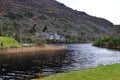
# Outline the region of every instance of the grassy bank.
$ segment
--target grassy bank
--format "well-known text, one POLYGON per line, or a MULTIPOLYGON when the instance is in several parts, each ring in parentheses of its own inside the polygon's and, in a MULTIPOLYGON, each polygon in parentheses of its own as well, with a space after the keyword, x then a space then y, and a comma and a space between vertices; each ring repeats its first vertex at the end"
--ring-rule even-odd
POLYGON ((46 77, 42 79, 32 79, 35 80, 120 80, 120 64, 112 64, 114 65, 101 66, 94 68, 84 70, 69 72, 71 73, 63 73, 52 76, 46 77))
POLYGON ((14 39, 10 37, 0 37, 0 48, 4 48, 17 47, 21 47, 22 45, 14 39))
POLYGON ((0 37, 0 45, 1 51, 0 49, 0 54, 8 54, 21 53, 28 53, 39 52, 43 52, 41 51, 45 52, 54 51, 63 50, 67 48, 66 46, 54 46, 50 45, 42 46, 37 46, 33 45, 35 46, 22 47, 22 45, 14 39, 10 37, 0 37))

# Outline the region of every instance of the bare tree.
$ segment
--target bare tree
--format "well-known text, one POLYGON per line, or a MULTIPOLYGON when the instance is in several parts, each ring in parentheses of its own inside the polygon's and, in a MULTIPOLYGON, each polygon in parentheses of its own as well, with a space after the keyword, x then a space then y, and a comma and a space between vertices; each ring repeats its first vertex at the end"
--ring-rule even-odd
POLYGON ((2 21, 0 23, 1 27, 0 25, 0 36, 4 35, 3 34, 3 30, 2 21))

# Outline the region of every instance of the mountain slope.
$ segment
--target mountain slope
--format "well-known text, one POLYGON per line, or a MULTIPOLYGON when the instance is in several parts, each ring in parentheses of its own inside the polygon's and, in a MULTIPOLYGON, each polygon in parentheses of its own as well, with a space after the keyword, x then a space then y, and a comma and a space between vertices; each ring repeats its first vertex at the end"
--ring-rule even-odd
POLYGON ((110 22, 102 18, 95 17, 87 14, 84 12, 77 11, 67 7, 65 5, 54 0, 0 0, 0 24, 2 28, 1 29, 1 35, 12 36, 16 36, 14 37, 20 40, 20 35, 19 33, 24 36, 22 36, 22 40, 25 40, 29 38, 30 42, 34 40, 30 37, 35 37, 35 34, 33 33, 37 33, 39 36, 39 37, 43 38, 44 37, 40 35, 44 33, 43 30, 44 27, 47 26, 47 32, 50 32, 57 33, 66 37, 74 41, 80 41, 78 40, 85 41, 89 41, 94 40, 104 35, 110 35, 114 33, 113 29, 114 27, 114 25, 110 22), (34 27, 36 29, 33 31, 30 30, 34 27))

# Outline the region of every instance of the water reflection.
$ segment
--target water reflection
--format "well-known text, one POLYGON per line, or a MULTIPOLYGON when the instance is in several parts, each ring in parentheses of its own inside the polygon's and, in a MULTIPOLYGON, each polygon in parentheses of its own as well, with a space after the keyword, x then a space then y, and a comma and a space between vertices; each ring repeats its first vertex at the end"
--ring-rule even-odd
POLYGON ((91 67, 94 67, 98 65, 104 64, 108 64, 119 63, 120 61, 120 52, 118 51, 111 50, 102 48, 99 48, 91 46, 93 44, 70 44, 69 46, 68 44, 68 49, 63 51, 53 52, 47 52, 43 53, 43 52, 27 54, 23 54, 23 52, 20 56, 20 54, 14 54, 10 55, 4 54, 6 55, 0 55, 0 74, 3 75, 7 75, 7 73, 12 73, 16 71, 20 71, 36 73, 42 73, 44 75, 48 75, 55 74, 61 72, 65 72, 73 70, 83 69, 91 67))
POLYGON ((63 64, 64 66, 64 60, 66 56, 66 53, 62 51, 58 52, 52 53, 45 53, 41 54, 43 53, 38 54, 40 53, 36 54, 38 53, 26 55, 1 55, 0 57, 1 61, 0 61, 2 66, 0 67, 4 67, 4 68, 9 66, 8 70, 11 71, 16 70, 20 70, 24 71, 28 70, 32 70, 32 69, 36 71, 40 71, 42 69, 48 68, 61 67, 63 64), (36 70, 37 68, 38 70, 36 70))

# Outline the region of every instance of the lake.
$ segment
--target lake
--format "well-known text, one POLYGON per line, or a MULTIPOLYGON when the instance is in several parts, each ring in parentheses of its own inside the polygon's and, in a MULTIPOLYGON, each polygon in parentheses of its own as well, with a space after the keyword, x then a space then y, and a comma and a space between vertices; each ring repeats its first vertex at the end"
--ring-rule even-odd
POLYGON ((36 76, 29 77, 35 73, 39 73, 44 76, 45 76, 62 72, 67 72, 75 70, 84 69, 98 66, 99 65, 104 65, 116 63, 120 63, 120 51, 110 49, 94 47, 91 43, 86 43, 82 44, 67 44, 68 48, 66 50, 55 52, 47 52, 43 53, 39 52, 40 53, 36 52, 28 54, 0 54, 0 79, 3 78, 19 78, 17 77, 21 78, 21 76, 25 78, 31 78, 36 76))

